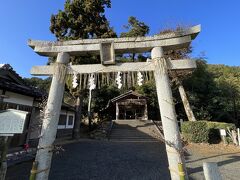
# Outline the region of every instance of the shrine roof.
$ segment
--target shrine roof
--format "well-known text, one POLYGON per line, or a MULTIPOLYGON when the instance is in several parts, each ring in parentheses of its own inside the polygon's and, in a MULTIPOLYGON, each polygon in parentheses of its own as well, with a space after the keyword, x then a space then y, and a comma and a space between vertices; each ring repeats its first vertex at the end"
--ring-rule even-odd
POLYGON ((132 91, 129 91, 114 98, 110 100, 111 102, 112 103, 113 103, 120 100, 132 95, 139 98, 143 99, 147 99, 146 98, 145 96, 140 94, 136 92, 131 90, 132 91))
POLYGON ((70 54, 75 56, 87 54, 100 54, 100 44, 104 42, 114 42, 114 49, 116 54, 131 53, 137 53, 146 52, 150 51, 153 47, 161 46, 164 50, 175 49, 183 48, 189 46, 192 40, 196 38, 199 33, 201 29, 201 25, 197 25, 188 29, 179 31, 166 33, 158 35, 145 37, 140 37, 118 38, 92 39, 85 39, 65 41, 49 41, 29 40, 28 43, 29 46, 34 49, 34 51, 40 55, 45 56, 56 56, 60 52, 66 52, 70 54))
POLYGON ((136 97, 135 99, 139 98, 140 99, 147 99, 147 97, 145 97, 145 96, 138 93, 134 91, 131 90, 127 92, 118 96, 113 98, 114 99, 109 100, 107 106, 102 110, 100 111, 103 111, 107 109, 117 102, 118 101, 119 101, 126 98, 131 96, 135 96, 136 97))

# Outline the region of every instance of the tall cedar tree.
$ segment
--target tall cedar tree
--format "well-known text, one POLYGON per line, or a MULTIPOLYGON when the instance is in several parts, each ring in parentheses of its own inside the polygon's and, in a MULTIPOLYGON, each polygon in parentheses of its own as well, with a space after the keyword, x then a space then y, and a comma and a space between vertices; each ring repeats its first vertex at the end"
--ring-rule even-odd
POLYGON ((63 11, 59 10, 57 14, 51 16, 51 20, 50 31, 55 35, 58 40, 75 40, 80 39, 97 38, 101 38, 116 37, 116 33, 109 27, 109 23, 104 15, 106 6, 107 8, 111 8, 111 1, 109 0, 66 0, 63 11))
MULTIPOLYGON (((128 24, 123 27, 128 30, 128 32, 124 32, 120 34, 120 37, 141 37, 146 36, 149 32, 150 28, 145 23, 138 20, 137 19, 136 17, 130 16, 128 20, 128 24)), ((132 55, 132 59, 134 62, 135 56, 136 55, 134 52, 132 55)), ((144 56, 140 55, 141 58, 144 56)))
MULTIPOLYGON (((96 38, 107 38, 116 37, 116 34, 110 26, 105 16, 105 8, 111 8, 111 0, 67 0, 65 3, 63 12, 61 9, 56 15, 51 15, 51 21, 50 30, 56 37, 58 41, 69 40, 87 39, 96 38)), ((83 97, 78 89, 73 89, 71 83, 72 82, 67 82, 67 87, 70 92, 77 100, 75 105, 77 110, 75 118, 75 125, 74 129, 73 138, 79 138, 79 133, 81 112, 80 108, 82 100, 79 99, 83 97)), ((74 64, 80 64, 95 63, 100 61, 99 56, 84 56, 80 57, 71 57, 70 61, 74 64)))

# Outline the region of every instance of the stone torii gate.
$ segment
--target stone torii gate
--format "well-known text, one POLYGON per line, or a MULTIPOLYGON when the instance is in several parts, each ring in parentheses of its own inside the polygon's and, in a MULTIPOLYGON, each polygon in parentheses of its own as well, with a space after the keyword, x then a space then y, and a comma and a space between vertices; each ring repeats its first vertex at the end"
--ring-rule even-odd
POLYGON ((36 175, 36 180, 44 180, 48 179, 51 163, 53 144, 55 139, 63 95, 65 82, 64 79, 67 74, 72 74, 74 71, 82 74, 119 72, 134 71, 153 71, 155 77, 156 87, 162 122, 163 127, 170 173, 173 180, 178 180, 183 172, 179 172, 178 165, 186 163, 182 154, 182 146, 177 121, 170 83, 168 73, 169 70, 191 70, 197 67, 195 61, 186 59, 170 61, 164 58, 164 51, 174 49, 178 49, 188 47, 192 40, 197 36, 200 31, 200 25, 199 25, 180 32, 175 32, 149 37, 123 38, 95 39, 87 39, 58 42, 39 41, 29 40, 28 45, 33 48, 35 52, 42 56, 53 57, 57 57, 56 62, 49 66, 34 66, 30 73, 34 75, 48 75, 52 76, 52 81, 50 89, 46 108, 42 126, 41 135, 39 142, 37 154, 35 160, 38 164, 36 175), (132 53, 141 53, 151 51, 151 57, 152 61, 148 62, 115 63, 115 54, 132 53), (70 56, 80 56, 85 54, 100 55, 102 64, 82 65, 68 65, 70 56))

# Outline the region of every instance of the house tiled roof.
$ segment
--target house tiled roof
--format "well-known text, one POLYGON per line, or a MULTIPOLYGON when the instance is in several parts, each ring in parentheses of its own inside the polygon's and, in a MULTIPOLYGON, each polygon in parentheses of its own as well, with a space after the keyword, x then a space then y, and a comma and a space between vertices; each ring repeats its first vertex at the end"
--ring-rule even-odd
POLYGON ((20 75, 8 64, 0 64, 0 88, 3 89, 13 92, 29 96, 36 97, 41 97, 45 95, 45 94, 38 89, 29 85, 27 85, 20 75))

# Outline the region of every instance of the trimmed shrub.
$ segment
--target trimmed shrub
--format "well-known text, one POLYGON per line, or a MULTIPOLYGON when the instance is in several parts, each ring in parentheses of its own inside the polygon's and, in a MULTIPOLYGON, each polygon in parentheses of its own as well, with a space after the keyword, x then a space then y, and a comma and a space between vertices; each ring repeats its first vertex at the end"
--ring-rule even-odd
POLYGON ((223 129, 227 130, 227 128, 234 129, 236 129, 236 126, 235 125, 231 123, 217 122, 207 121, 208 128, 211 129, 223 129))
POLYGON ((192 122, 188 121, 189 122, 184 122, 181 127, 183 138, 190 142, 198 143, 202 143, 203 142, 207 143, 209 139, 209 130, 206 121, 196 121, 192 122))
MULTIPOLYGON (((221 129, 225 129, 226 131, 229 127, 230 130, 235 129, 236 129, 236 126, 235 125, 231 123, 215 122, 207 122, 209 130, 210 130, 209 135, 209 143, 219 143, 221 141, 220 130, 221 129)), ((227 139, 232 139, 229 137, 227 137, 227 139)))
POLYGON ((182 123, 181 129, 183 138, 190 142, 199 143, 217 143, 221 141, 221 139, 219 129, 223 129, 227 130, 227 128, 232 129, 236 129, 236 127, 234 124, 230 123, 215 122, 209 121, 198 121, 190 122, 192 121, 187 121, 182 123))

